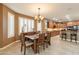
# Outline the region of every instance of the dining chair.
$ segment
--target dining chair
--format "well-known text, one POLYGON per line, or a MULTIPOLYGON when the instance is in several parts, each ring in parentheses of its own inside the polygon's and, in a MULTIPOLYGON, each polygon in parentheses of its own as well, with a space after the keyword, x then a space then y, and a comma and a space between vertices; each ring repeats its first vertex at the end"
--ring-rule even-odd
POLYGON ((46 38, 44 42, 45 42, 46 47, 49 47, 47 46, 52 44, 50 42, 51 40, 51 36, 50 32, 45 33, 47 34, 46 38))
POLYGON ((40 47, 44 48, 42 49, 45 50, 45 41, 44 43, 45 38, 45 34, 44 33, 40 33, 42 34, 39 34, 39 37, 37 41, 37 52, 40 53, 39 49, 40 51, 40 47))
POLYGON ((25 38, 23 33, 21 33, 20 36, 21 48, 21 53, 23 50, 24 55, 26 54, 26 48, 28 48, 32 47, 33 43, 34 42, 25 41, 25 38), (24 52, 23 49, 23 47, 24 48, 24 52))

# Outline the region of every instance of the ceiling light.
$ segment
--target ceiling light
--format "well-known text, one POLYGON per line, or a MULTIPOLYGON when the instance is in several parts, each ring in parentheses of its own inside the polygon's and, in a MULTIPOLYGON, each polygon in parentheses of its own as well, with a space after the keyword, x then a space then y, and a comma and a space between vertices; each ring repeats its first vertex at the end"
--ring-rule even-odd
POLYGON ((70 15, 66 15, 65 17, 69 22, 71 19, 70 15))
POLYGON ((37 21, 39 22, 44 19, 44 17, 40 15, 40 8, 38 8, 38 15, 34 17, 35 20, 39 20, 37 21))

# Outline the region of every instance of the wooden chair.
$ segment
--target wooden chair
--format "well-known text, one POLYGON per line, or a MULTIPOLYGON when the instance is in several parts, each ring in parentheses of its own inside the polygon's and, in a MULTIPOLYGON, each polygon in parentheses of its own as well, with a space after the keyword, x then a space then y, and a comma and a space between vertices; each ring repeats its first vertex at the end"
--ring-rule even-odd
POLYGON ((40 36, 39 37, 37 41, 37 52, 40 53, 39 48, 39 47, 43 47, 43 51, 45 48, 45 41, 44 43, 45 38, 45 34, 43 33, 38 35, 40 36))
POLYGON ((25 32, 24 35, 32 35, 36 34, 36 32, 25 32))
POLYGON ((47 32, 47 35, 45 40, 46 46, 47 48, 49 44, 50 45, 51 45, 50 40, 51 42, 51 36, 50 32, 47 32))
POLYGON ((26 48, 32 47, 33 43, 34 42, 25 41, 25 37, 24 36, 22 32, 20 35, 21 47, 21 53, 24 47, 24 56, 26 53, 26 48))

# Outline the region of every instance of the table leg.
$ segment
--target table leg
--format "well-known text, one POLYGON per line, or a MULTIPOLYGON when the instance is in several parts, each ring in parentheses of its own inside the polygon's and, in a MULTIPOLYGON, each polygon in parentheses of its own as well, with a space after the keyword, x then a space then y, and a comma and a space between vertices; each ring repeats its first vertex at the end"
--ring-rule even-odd
POLYGON ((51 38, 49 41, 49 45, 51 45, 51 38))
POLYGON ((34 53, 37 53, 37 49, 36 40, 34 40, 34 53))

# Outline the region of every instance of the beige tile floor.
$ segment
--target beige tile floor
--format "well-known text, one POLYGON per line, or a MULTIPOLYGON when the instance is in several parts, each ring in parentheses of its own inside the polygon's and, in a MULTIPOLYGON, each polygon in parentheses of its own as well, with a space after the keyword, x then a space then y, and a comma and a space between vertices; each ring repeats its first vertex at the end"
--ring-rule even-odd
MULTIPOLYGON (((50 46, 44 50, 39 49, 41 50, 40 54, 34 54, 34 53, 31 48, 27 49, 26 54, 27 55, 78 55, 79 53, 79 43, 77 44, 74 42, 67 41, 63 40, 61 40, 59 36, 54 36, 56 37, 52 37, 51 40, 51 46, 50 46)), ((5 49, 1 51, 0 50, 0 55, 22 55, 24 54, 20 52, 20 42, 18 42, 5 49)))

